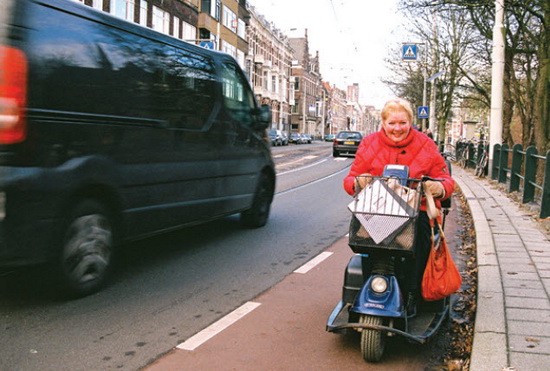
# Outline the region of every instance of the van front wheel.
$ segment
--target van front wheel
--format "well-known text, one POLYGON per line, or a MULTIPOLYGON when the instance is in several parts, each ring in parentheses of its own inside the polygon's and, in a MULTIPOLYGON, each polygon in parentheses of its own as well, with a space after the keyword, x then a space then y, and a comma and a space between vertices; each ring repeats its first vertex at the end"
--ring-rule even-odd
POLYGON ((85 200, 77 205, 67 219, 59 261, 59 270, 62 287, 72 296, 85 296, 97 291, 105 280, 112 260, 113 238, 112 222, 106 209, 99 203, 93 200, 85 200))
POLYGON ((251 228, 256 228, 264 226, 267 222, 269 216, 271 203, 273 198, 274 190, 274 186, 270 177, 266 174, 262 174, 259 181, 251 208, 241 213, 241 223, 245 226, 251 228))

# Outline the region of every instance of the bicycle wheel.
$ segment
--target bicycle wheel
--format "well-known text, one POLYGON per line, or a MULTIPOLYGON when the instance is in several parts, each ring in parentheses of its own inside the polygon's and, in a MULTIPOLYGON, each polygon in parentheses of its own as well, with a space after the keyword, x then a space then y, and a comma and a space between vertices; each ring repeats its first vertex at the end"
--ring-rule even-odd
POLYGON ((458 160, 459 164, 462 168, 466 168, 467 160, 463 153, 462 152, 458 160))
POLYGON ((487 165, 487 157, 484 155, 481 160, 476 167, 475 172, 475 176, 482 177, 486 176, 485 175, 485 169, 487 165))

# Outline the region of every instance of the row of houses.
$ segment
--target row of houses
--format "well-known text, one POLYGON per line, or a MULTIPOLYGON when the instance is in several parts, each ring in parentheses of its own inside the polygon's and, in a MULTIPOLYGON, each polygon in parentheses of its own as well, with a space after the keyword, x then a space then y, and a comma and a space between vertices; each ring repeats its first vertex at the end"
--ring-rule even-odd
POLYGON ((307 29, 291 30, 284 33, 263 15, 258 13, 253 5, 246 0, 73 0, 182 40, 230 54, 238 61, 246 72, 259 102, 270 105, 273 113, 272 128, 290 132, 308 133, 318 137, 344 130, 357 130, 368 133, 378 129, 378 115, 374 108, 359 104, 359 84, 353 84, 344 90, 323 80, 319 53, 310 53, 307 29))

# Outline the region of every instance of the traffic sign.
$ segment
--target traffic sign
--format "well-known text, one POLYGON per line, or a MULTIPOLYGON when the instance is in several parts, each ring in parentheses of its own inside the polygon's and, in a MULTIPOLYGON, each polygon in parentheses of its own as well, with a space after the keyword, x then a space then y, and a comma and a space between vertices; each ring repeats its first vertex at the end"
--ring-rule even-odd
POLYGON ((418 118, 429 118, 429 107, 427 106, 419 106, 418 109, 418 118))
POLYGON ((203 41, 204 42, 200 42, 200 46, 204 48, 213 50, 214 48, 214 42, 209 42, 211 41, 207 42, 203 41))
POLYGON ((402 49, 402 59, 405 61, 416 61, 418 56, 417 51, 417 45, 415 44, 403 44, 402 49))

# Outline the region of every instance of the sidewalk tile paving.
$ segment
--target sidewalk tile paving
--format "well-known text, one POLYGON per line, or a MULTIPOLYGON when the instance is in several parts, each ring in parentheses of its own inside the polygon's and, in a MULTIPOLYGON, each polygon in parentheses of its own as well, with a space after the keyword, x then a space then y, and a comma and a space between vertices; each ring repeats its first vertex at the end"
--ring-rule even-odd
POLYGON ((475 371, 495 371, 504 370, 527 371, 550 371, 550 263, 550 238, 524 210, 488 180, 475 177, 472 172, 453 166, 453 175, 464 194, 471 209, 477 236, 478 274, 478 298, 473 349, 470 370, 475 371))

